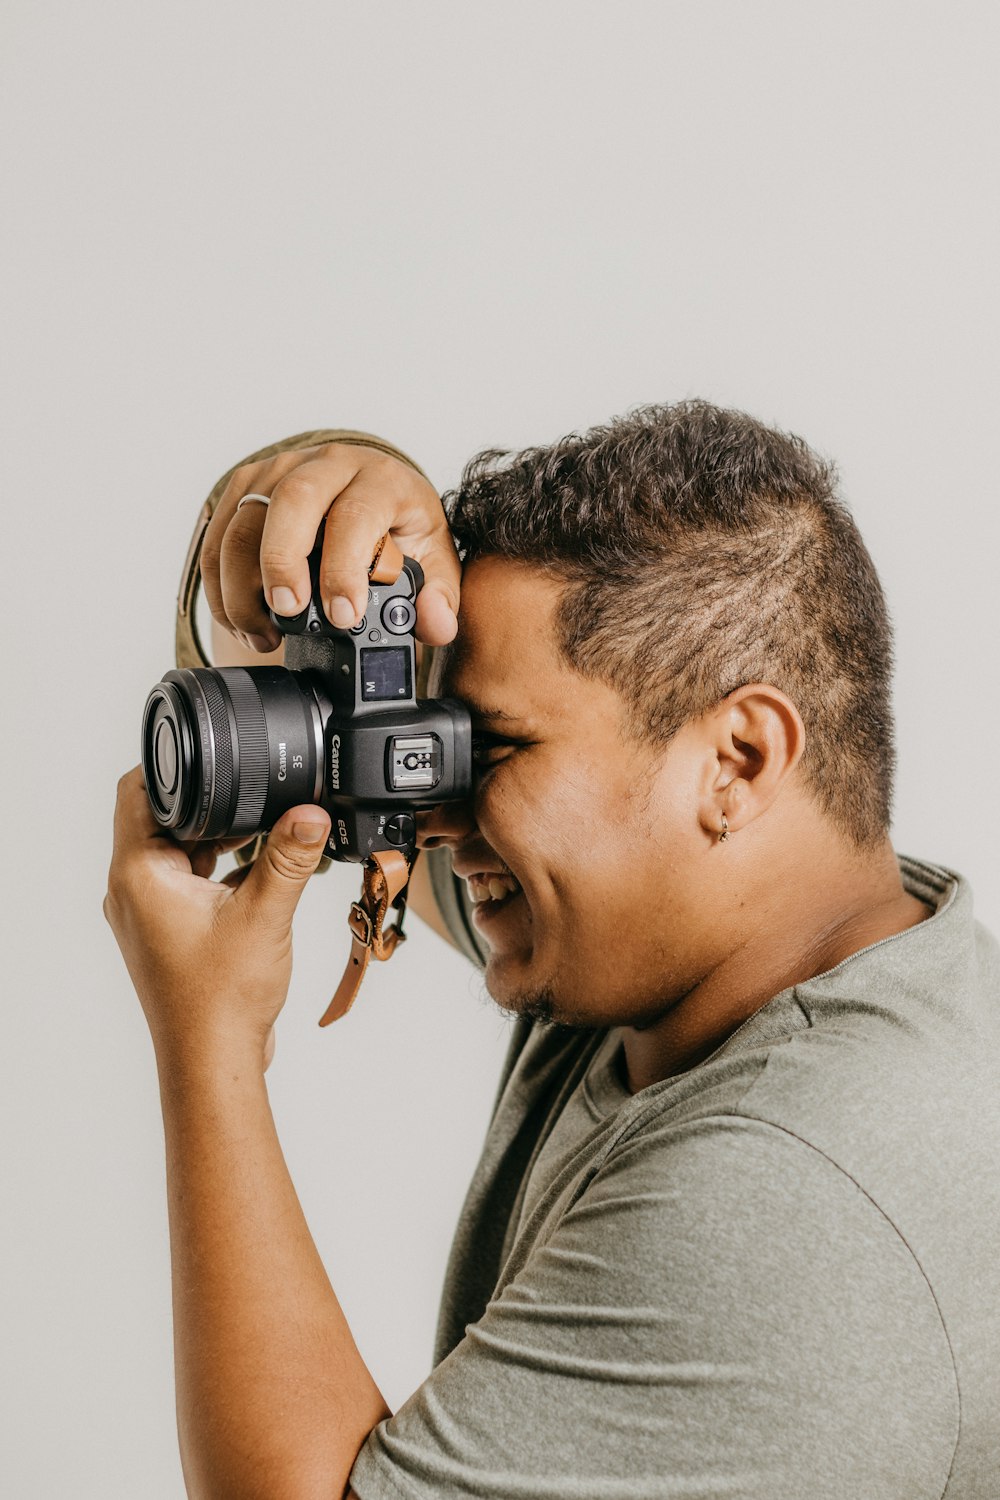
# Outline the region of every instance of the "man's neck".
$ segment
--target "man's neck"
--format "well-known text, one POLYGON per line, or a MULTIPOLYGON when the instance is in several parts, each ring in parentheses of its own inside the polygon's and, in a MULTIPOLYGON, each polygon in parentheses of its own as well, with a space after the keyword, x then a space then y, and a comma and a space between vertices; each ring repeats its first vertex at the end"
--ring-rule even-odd
POLYGON ((747 1019, 785 989, 826 972, 866 947, 910 928, 932 914, 930 908, 904 890, 894 852, 887 841, 874 857, 836 859, 823 866, 822 879, 805 886, 795 871, 776 884, 782 892, 766 922, 742 937, 694 987, 667 1009, 661 1018, 642 1028, 623 1027, 626 1085, 632 1093, 704 1061, 747 1019))

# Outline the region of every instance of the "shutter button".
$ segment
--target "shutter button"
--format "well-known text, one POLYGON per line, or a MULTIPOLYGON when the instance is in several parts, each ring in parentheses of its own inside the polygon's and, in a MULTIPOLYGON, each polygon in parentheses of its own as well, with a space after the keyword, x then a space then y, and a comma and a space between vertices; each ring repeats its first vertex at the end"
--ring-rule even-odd
POLYGON ((416 616, 414 605, 408 601, 396 597, 389 600, 385 605, 381 613, 381 620, 383 625, 388 632, 395 635, 405 634, 412 629, 416 616))

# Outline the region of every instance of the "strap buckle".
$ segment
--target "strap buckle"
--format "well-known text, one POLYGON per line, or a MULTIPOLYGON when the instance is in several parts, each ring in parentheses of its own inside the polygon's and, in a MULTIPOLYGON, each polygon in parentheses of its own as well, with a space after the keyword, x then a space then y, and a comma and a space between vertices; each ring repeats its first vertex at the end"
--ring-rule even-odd
POLYGON ((367 910, 359 902, 354 902, 351 906, 347 919, 348 926, 354 938, 369 949, 373 946, 374 932, 373 920, 367 910))

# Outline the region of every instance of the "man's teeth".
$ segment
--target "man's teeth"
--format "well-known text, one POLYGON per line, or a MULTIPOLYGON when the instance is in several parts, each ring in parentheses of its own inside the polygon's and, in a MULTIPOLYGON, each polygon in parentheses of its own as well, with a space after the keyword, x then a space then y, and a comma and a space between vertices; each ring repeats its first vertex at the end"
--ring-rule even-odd
POLYGON ((513 876, 490 875, 471 876, 467 881, 468 890, 473 904, 480 904, 488 900, 500 901, 520 890, 520 885, 513 876))

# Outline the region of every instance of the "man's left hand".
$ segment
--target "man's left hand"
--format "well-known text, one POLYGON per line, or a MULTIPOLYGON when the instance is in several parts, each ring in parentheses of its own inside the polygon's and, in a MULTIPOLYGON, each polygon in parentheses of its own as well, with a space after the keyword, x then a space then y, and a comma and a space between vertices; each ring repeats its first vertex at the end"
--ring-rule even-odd
POLYGON ((330 825, 327 814, 312 804, 291 809, 276 823, 254 865, 217 881, 210 879, 220 847, 204 845, 181 846, 154 820, 138 766, 119 781, 114 847, 104 911, 121 950, 147 1020, 158 1057, 213 1047, 259 1055, 263 1067, 269 1062, 271 1030, 287 996, 292 960, 292 917, 305 884, 320 862, 330 825))

